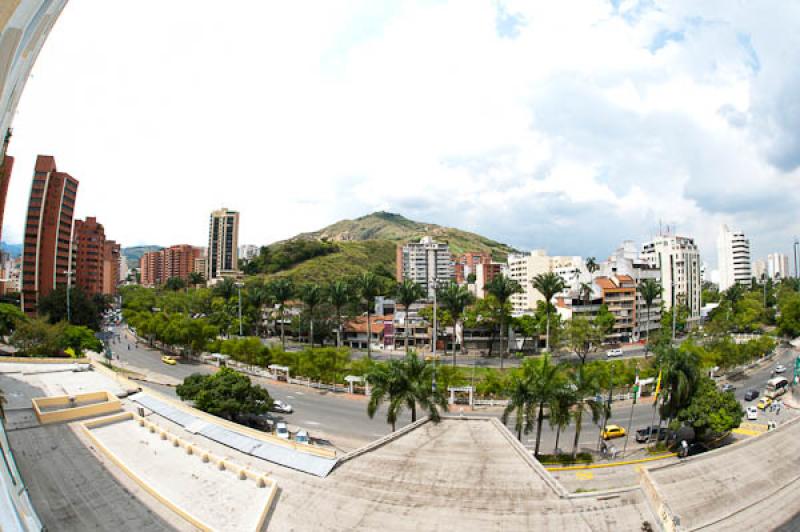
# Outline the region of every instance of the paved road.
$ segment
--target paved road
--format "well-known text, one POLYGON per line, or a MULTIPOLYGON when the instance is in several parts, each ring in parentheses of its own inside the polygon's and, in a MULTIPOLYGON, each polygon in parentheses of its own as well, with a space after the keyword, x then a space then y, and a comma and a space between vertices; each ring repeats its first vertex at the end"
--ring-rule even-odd
MULTIPOLYGON (((275 417, 282 418, 293 426, 306 428, 313 435, 328 438, 341 449, 351 449, 388 433, 391 427, 385 423, 385 414, 380 410, 372 420, 366 414, 366 401, 361 398, 351 398, 292 385, 287 385, 264 379, 253 379, 268 390, 270 395, 294 405, 294 414, 275 417)), ((216 369, 208 365, 183 363, 169 366, 160 361, 160 352, 142 347, 128 349, 124 338, 121 343, 112 345, 114 353, 119 355, 122 361, 153 372, 181 379, 195 372, 210 373, 216 369)), ((761 390, 770 376, 771 368, 779 362, 790 368, 795 355, 789 352, 783 352, 768 366, 753 371, 751 375, 735 382, 737 388, 735 395, 741 400, 746 390, 752 388, 761 390)), ((631 426, 634 430, 651 425, 654 410, 651 404, 641 403, 634 406, 631 426)), ((585 419, 581 429, 580 447, 597 448, 600 428, 589 419, 585 419)), ((628 428, 631 411, 630 402, 613 404, 610 422, 628 428)), ((555 446, 556 432, 546 420, 542 430, 542 452, 551 452, 555 446)), ((572 448, 576 427, 570 426, 560 435, 559 446, 564 451, 572 448)), ((478 410, 475 414, 501 416, 501 408, 478 410)), ((410 416, 406 411, 398 421, 398 428, 410 422, 410 416)), ((523 442, 532 446, 535 434, 523 435, 523 442)), ((174 388, 153 386, 161 391, 174 395, 174 388)), ((633 433, 628 442, 628 449, 637 448, 633 433)), ((612 443, 621 451, 625 439, 618 439, 612 443)), ((509 426, 513 431, 514 416, 509 419, 509 426)))

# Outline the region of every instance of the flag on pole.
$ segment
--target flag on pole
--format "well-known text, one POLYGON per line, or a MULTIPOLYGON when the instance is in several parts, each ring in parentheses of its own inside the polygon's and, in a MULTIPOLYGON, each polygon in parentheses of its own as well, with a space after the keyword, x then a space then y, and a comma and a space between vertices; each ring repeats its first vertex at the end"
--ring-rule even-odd
POLYGON ((655 392, 654 397, 654 401, 657 401, 658 396, 660 392, 661 386, 662 373, 660 369, 658 376, 655 392))

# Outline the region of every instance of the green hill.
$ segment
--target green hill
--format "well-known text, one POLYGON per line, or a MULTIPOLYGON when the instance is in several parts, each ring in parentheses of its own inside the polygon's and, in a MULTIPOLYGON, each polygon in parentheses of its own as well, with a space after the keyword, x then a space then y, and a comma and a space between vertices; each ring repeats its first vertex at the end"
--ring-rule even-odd
POLYGON ((494 260, 505 261, 507 254, 516 251, 509 246, 476 234, 452 228, 412 221, 398 214, 377 212, 354 220, 342 220, 315 232, 303 233, 292 238, 263 247, 259 256, 245 266, 245 273, 252 275, 264 274, 268 277, 279 276, 288 276, 298 283, 314 281, 319 283, 354 276, 366 271, 372 271, 389 280, 394 278, 397 245, 426 236, 448 243, 453 254, 459 254, 468 251, 491 252, 494 260))
POLYGON ((131 267, 139 263, 141 256, 145 253, 164 249, 160 246, 150 245, 146 245, 142 246, 138 246, 122 248, 121 253, 126 259, 131 267))

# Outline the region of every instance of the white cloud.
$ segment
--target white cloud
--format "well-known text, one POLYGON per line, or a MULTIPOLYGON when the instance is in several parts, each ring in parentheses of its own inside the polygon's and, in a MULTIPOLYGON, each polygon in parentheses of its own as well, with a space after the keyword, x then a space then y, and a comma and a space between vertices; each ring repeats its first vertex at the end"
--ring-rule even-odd
POLYGON ((720 222, 744 229, 753 240, 756 255, 788 248, 797 223, 800 152, 800 115, 791 111, 800 79, 788 66, 800 59, 799 8, 776 1, 767 6, 720 2, 588 2, 434 2, 378 4, 369 1, 300 3, 227 2, 149 1, 127 4, 87 0, 69 3, 42 54, 21 103, 11 152, 18 156, 8 209, 7 231, 10 241, 20 239, 30 173, 36 152, 55 154, 60 167, 81 180, 78 215, 96 215, 122 244, 204 242, 208 211, 223 204, 242 211, 242 241, 265 243, 375 209, 394 210, 423 220, 460 226, 521 247, 549 247, 557 253, 605 256, 623 238, 645 239, 664 221, 698 238, 710 265, 715 263, 713 242, 720 222))

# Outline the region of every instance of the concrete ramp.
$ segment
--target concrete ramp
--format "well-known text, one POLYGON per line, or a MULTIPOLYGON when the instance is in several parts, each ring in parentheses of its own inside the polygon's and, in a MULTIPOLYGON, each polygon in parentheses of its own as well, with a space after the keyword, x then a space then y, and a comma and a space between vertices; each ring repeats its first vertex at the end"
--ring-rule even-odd
POLYGON ((309 453, 296 450, 286 446, 253 437, 243 432, 239 432, 191 414, 187 411, 173 406, 146 393, 140 393, 129 397, 130 399, 163 417, 180 425, 193 433, 198 434, 244 453, 276 464, 320 477, 326 477, 337 463, 336 458, 328 458, 309 453))

